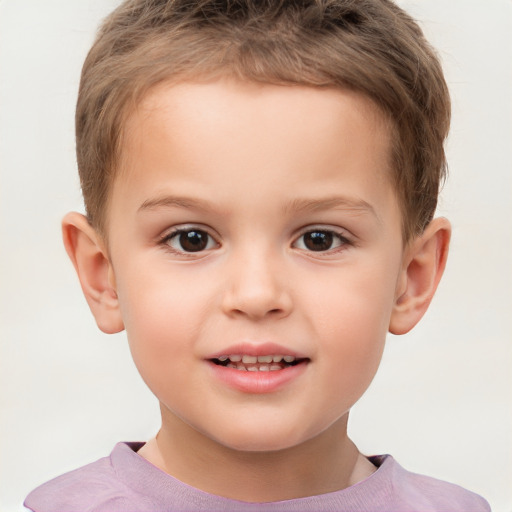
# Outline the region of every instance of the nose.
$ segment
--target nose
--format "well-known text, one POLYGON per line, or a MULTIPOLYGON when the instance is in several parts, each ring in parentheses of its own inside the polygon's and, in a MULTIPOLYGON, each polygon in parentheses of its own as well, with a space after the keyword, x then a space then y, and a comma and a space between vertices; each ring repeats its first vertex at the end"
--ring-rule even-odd
POLYGON ((288 284, 282 268, 270 254, 257 254, 253 253, 249 255, 239 255, 227 263, 229 269, 224 283, 225 289, 222 300, 223 311, 230 316, 244 317, 253 320, 261 320, 267 318, 283 318, 289 315, 292 309, 292 301, 288 284))

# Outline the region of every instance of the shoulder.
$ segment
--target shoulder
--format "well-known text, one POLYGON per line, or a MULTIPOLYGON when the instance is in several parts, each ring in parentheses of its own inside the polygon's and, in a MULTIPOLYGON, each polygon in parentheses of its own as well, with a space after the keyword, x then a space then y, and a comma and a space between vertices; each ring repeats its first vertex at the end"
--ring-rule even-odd
POLYGON ((490 512, 490 507, 484 498, 455 484, 443 481, 427 476, 407 471, 392 458, 388 456, 383 464, 386 468, 389 478, 388 482, 392 490, 392 500, 394 504, 395 510, 416 510, 424 512, 436 511, 451 512, 490 512))
POLYGON ((119 511, 134 510, 136 500, 132 492, 121 479, 119 479, 112 461, 112 455, 122 447, 118 445, 110 456, 102 458, 92 463, 57 477, 38 487, 29 494, 25 501, 25 507, 35 512, 86 512, 93 512, 107 510, 112 512, 119 511))

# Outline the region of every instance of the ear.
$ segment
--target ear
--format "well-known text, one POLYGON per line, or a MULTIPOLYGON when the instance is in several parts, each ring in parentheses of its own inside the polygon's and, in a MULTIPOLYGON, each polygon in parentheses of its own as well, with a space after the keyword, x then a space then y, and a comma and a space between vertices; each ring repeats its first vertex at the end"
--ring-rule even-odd
POLYGON ((437 218, 430 223, 422 234, 409 243, 404 252, 404 259, 402 269, 398 281, 395 302, 390 320, 389 331, 394 334, 404 334, 411 330, 419 321, 427 310, 436 290, 443 273, 446 263, 451 232, 450 222, 444 218, 437 218))
POLYGON ((74 211, 66 215, 62 222, 62 229, 64 245, 78 275, 84 295, 98 326, 103 332, 110 334, 122 331, 124 327, 115 286, 115 279, 112 266, 102 239, 84 216, 74 211))

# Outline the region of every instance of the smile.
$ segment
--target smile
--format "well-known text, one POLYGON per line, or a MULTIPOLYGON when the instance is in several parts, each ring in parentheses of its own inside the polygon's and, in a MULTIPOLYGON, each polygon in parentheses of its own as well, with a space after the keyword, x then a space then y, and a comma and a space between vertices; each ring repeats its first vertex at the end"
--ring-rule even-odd
POLYGON ((262 355, 256 356, 243 354, 234 354, 230 355, 223 355, 213 359, 212 362, 217 365, 242 371, 259 372, 278 371, 299 364, 306 360, 290 355, 262 355))

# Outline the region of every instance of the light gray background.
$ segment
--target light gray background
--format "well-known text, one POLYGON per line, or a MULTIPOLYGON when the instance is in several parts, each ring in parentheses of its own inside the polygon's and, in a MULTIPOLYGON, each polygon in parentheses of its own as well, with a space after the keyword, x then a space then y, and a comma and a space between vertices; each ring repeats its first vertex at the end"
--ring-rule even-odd
MULTIPOLYGON (((145 388, 130 359, 124 335, 106 336, 96 328, 60 240, 60 217, 69 210, 82 210, 74 153, 73 113, 80 68, 99 20, 118 4, 117 0, 0 0, 0 320, 1 338, 0 371, 0 511, 18 510, 27 491, 52 477, 106 455, 118 440, 144 440, 155 433, 158 425, 157 402, 145 388)), ((401 0, 401 4, 421 22, 429 38, 440 51, 453 97, 453 125, 448 147, 451 175, 442 197, 440 212, 453 220, 454 234, 447 273, 429 313, 411 335, 390 338, 381 368, 369 392, 353 410, 350 432, 364 453, 392 453, 406 468, 458 483, 487 497, 495 512, 511 512, 512 458, 511 370, 512 360, 512 150, 512 1, 506 0, 401 0)))

